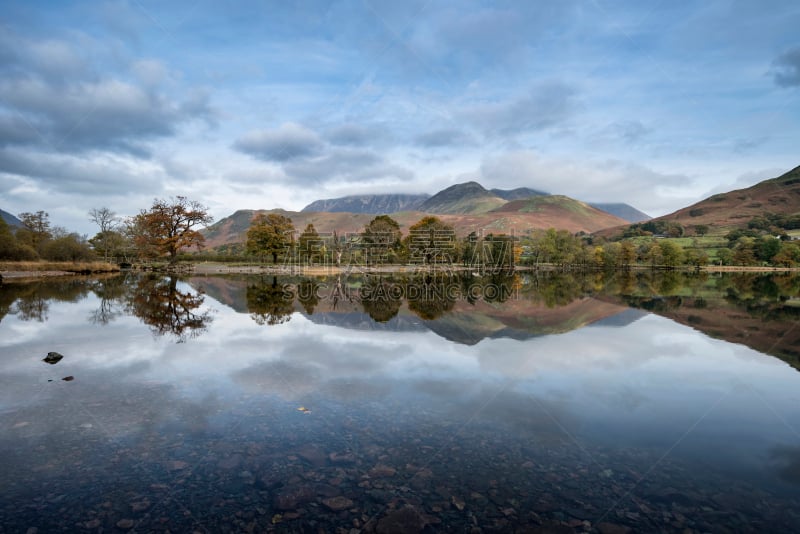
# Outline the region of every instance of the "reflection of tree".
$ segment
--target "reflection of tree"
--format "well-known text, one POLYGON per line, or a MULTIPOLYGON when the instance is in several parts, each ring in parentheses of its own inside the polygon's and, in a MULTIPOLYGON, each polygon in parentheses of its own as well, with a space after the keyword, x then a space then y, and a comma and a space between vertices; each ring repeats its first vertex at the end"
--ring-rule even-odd
POLYGON ((37 292, 32 294, 18 298, 11 310, 20 320, 27 321, 35 320, 39 322, 44 322, 48 319, 49 303, 49 299, 37 292))
POLYGON ((490 276, 486 279, 482 293, 483 297, 486 302, 504 303, 512 295, 519 281, 516 274, 505 272, 499 272, 490 276))
POLYGON ((378 280, 374 285, 369 286, 369 290, 362 293, 361 303, 365 313, 367 313, 375 322, 387 322, 397 315, 402 304, 402 300, 391 288, 400 287, 382 280, 378 280))
POLYGON ((412 279, 408 284, 406 290, 409 309, 425 320, 433 320, 454 308, 455 302, 451 284, 457 283, 450 277, 438 277, 426 276, 421 279, 412 279))
POLYGON ((319 284, 314 279, 305 279, 297 285, 297 299, 303 307, 307 314, 311 315, 319 302, 319 284))
POLYGON ((130 287, 128 277, 124 276, 114 276, 116 277, 95 280, 92 286, 92 290, 100 300, 100 306, 90 314, 90 321, 95 324, 106 325, 124 313, 125 298, 128 294, 130 287))
POLYGON ((564 272, 553 272, 549 273, 538 273, 532 278, 524 292, 525 296, 536 302, 543 302, 548 308, 552 308, 565 306, 589 293, 589 279, 583 274, 564 272))
POLYGON ((246 297, 248 310, 256 323, 260 325, 275 325, 289 321, 294 310, 293 305, 293 295, 290 288, 287 284, 278 284, 277 277, 273 277, 271 284, 263 280, 259 283, 248 286, 246 292, 246 297))
POLYGON ((0 284, 0 321, 10 312, 12 311, 12 306, 16 299, 16 293, 14 290, 13 286, 0 284))
POLYGON ((85 297, 88 291, 88 283, 86 279, 71 279, 67 281, 61 280, 49 281, 41 281, 25 284, 16 284, 5 286, 3 290, 6 295, 6 299, 14 303, 7 309, 11 313, 16 314, 19 319, 25 321, 33 320, 41 322, 47 321, 50 301, 76 302, 85 297))
POLYGON ((197 313, 197 309, 203 304, 204 298, 203 294, 180 291, 177 286, 178 279, 174 277, 163 278, 159 277, 143 277, 138 280, 137 285, 129 299, 129 311, 145 323, 150 326, 153 332, 159 335, 171 334, 177 338, 178 342, 183 342, 188 337, 195 337, 205 331, 211 320, 209 312, 197 313))

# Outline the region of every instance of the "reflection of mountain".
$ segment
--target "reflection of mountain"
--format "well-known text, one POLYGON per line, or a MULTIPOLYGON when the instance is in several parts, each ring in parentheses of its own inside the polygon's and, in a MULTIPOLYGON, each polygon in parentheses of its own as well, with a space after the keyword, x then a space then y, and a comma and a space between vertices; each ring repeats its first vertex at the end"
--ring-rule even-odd
POLYGON ((629 325, 647 315, 647 313, 637 309, 629 308, 617 314, 599 320, 587 326, 598 327, 624 327, 629 325))
POLYGON ((610 295, 602 297, 606 301, 630 306, 654 313, 695 329, 709 336, 729 342, 745 345, 757 351, 777 357, 800 371, 800 301, 795 297, 800 278, 792 275, 737 274, 707 281, 706 285, 687 292, 686 286, 679 286, 681 295, 663 296, 650 294, 610 295))
POLYGON ((398 331, 417 332, 426 330, 426 324, 414 315, 406 313, 395 316, 384 322, 378 322, 372 319, 366 312, 346 311, 344 312, 316 312, 312 314, 302 313, 305 317, 316 324, 335 326, 354 330, 371 331, 398 331))
POLYGON ((480 301, 473 306, 463 301, 458 302, 452 311, 436 320, 425 323, 428 328, 442 337, 455 342, 471 345, 477 343, 486 338, 508 338, 523 340, 538 336, 568 332, 597 322, 624 312, 628 308, 587 297, 583 297, 559 307, 551 307, 528 300, 509 300, 497 306, 480 301))
MULTIPOLYGON (((605 302, 586 296, 580 296, 557 305, 547 305, 537 293, 520 293, 500 303, 478 299, 472 304, 463 299, 447 301, 441 306, 435 306, 436 299, 404 301, 397 308, 397 313, 387 318, 379 317, 359 299, 356 291, 343 284, 342 297, 334 298, 336 291, 336 278, 320 282, 320 298, 312 313, 307 313, 300 302, 293 302, 293 310, 315 323, 362 331, 398 331, 417 332, 429 330, 446 339, 462 344, 473 345, 487 338, 509 338, 521 340, 543 335, 568 332, 627 312, 627 306, 605 302)), ((188 281, 192 286, 240 313, 251 313, 246 296, 248 289, 257 283, 269 283, 273 277, 194 277, 188 281)), ((301 278, 280 278, 281 283, 298 284, 301 278)), ((348 281, 359 287, 364 280, 354 279, 348 281)), ((634 319, 626 315, 618 324, 630 322, 634 319)))

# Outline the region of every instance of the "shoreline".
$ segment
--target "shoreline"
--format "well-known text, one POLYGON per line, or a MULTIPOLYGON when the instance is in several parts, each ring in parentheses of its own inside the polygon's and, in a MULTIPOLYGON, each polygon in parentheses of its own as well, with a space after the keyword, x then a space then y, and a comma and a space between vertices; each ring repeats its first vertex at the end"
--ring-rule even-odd
MULTIPOLYGON (((487 269, 451 265, 447 266, 390 265, 373 266, 353 265, 344 266, 326 265, 307 266, 263 265, 229 265, 222 263, 197 263, 190 266, 183 265, 175 274, 196 275, 247 274, 324 276, 329 275, 387 273, 406 274, 444 272, 504 272, 503 270, 487 269)), ((0 270, 0 282, 21 282, 47 278, 75 276, 93 276, 115 274, 119 272, 95 272, 91 273, 52 269, 46 270, 0 270)), ((736 272, 761 273, 800 272, 800 267, 715 266, 709 265, 700 267, 699 271, 713 273, 736 272)), ((537 266, 516 266, 511 272, 559 271, 548 264, 537 266)), ((652 270, 645 266, 632 266, 628 272, 643 272, 652 270)), ((672 272, 698 272, 694 267, 673 269, 672 272)), ((171 273, 167 269, 155 272, 171 273)), ((658 272, 668 272, 660 268, 658 272)))

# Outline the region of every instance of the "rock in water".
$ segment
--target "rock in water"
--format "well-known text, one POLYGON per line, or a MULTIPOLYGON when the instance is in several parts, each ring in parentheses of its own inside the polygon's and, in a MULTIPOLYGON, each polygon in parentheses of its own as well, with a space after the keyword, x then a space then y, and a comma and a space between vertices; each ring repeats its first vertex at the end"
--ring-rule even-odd
POLYGON ((325 499, 324 498, 322 502, 326 507, 335 512, 341 511, 353 507, 353 501, 343 496, 337 496, 331 498, 325 499))
POLYGON ((43 361, 47 363, 52 365, 58 363, 64 356, 61 354, 57 352, 48 352, 47 356, 41 361, 43 361))
POLYGON ((124 519, 119 520, 116 524, 117 527, 121 529, 126 530, 130 529, 136 524, 133 520, 128 518, 124 518, 124 519))
POLYGON ((411 534, 421 532, 425 525, 425 521, 421 515, 414 507, 406 506, 406 507, 390 512, 379 521, 376 529, 378 534, 411 534))
POLYGON ((368 474, 374 478, 391 477, 395 475, 396 471, 393 467, 382 464, 378 464, 370 470, 368 474))
POLYGON ((312 444, 305 444, 295 451, 297 456, 298 456, 315 467, 324 467, 327 463, 327 455, 324 450, 317 446, 312 444))
POLYGON ((282 510, 291 510, 295 509, 302 504, 313 501, 316 497, 316 493, 313 488, 308 485, 293 485, 284 487, 275 495, 273 503, 275 508, 282 510))

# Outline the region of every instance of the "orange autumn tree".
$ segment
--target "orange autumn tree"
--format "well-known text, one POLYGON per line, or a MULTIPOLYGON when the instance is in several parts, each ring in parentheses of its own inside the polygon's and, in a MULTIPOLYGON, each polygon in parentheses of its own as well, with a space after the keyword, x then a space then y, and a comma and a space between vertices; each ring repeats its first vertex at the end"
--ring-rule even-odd
POLYGON ((204 244, 204 237, 196 228, 208 225, 213 221, 213 217, 208 214, 208 208, 196 201, 190 200, 183 196, 176 196, 168 200, 156 199, 149 210, 143 210, 133 218, 133 222, 129 226, 135 230, 133 238, 138 250, 150 256, 168 256, 170 263, 175 263, 179 252, 183 249, 195 246, 199 248, 204 244))

